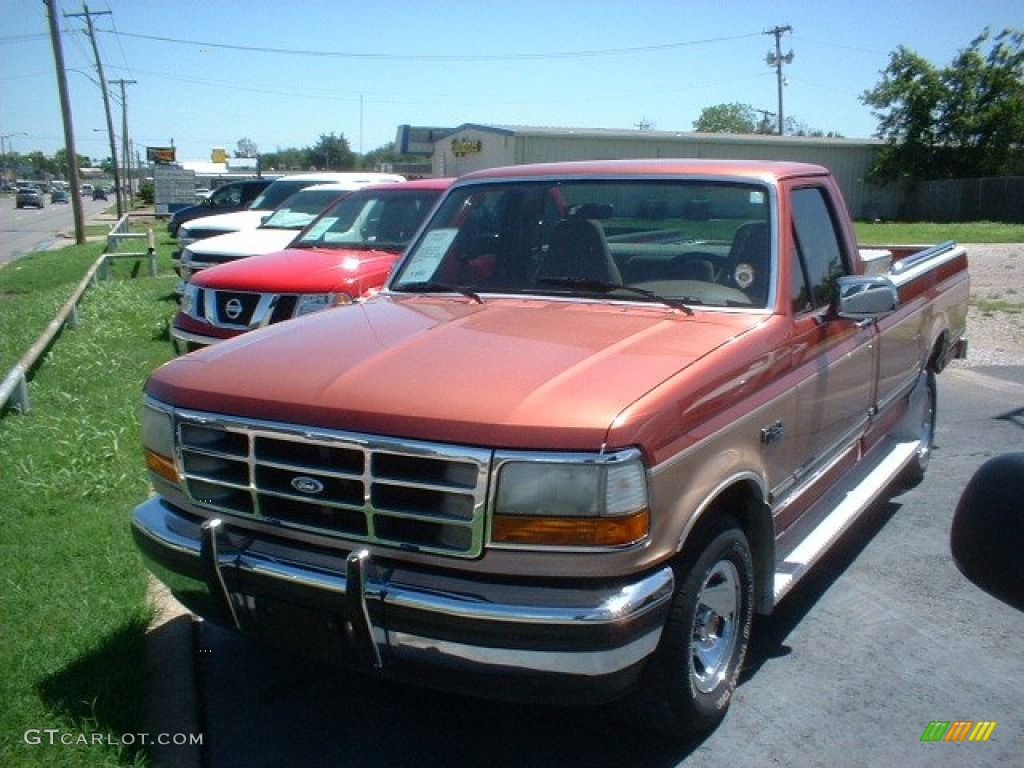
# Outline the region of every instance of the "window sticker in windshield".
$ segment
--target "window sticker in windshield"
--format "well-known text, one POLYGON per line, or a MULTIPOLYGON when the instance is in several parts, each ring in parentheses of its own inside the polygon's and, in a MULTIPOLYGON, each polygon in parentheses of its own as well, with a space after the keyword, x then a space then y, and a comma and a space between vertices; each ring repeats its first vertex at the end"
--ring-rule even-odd
POLYGON ((324 233, 337 222, 337 217, 323 217, 316 224, 307 231, 303 237, 303 241, 313 240, 317 240, 323 237, 324 233))
POLYGON ((402 281, 408 283, 422 282, 429 281, 433 276, 452 243, 458 231, 456 228, 439 228, 427 233, 416 250, 414 258, 402 276, 402 281))

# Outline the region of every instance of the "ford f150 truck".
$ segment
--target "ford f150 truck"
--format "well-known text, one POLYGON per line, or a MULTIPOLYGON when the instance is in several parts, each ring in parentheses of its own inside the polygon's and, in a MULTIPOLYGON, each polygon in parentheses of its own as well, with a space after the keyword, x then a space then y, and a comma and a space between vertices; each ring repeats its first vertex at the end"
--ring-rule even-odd
POLYGON ((936 413, 936 373, 966 350, 967 254, 952 241, 924 249, 858 249, 839 189, 825 168, 799 163, 659 159, 522 166, 468 173, 448 190, 378 295, 369 300, 262 329, 177 359, 154 372, 147 384, 141 418, 146 460, 156 493, 133 512, 133 534, 151 568, 193 612, 261 638, 378 674, 482 695, 596 702, 623 697, 646 725, 677 735, 711 728, 723 717, 740 673, 755 613, 769 613, 850 524, 894 483, 920 480, 930 458, 936 413))
MULTIPOLYGON (((449 183, 452 179, 427 179, 395 184, 367 186, 328 207, 296 237, 286 249, 215 266, 192 275, 184 290, 184 298, 172 324, 171 337, 177 355, 277 322, 364 298, 382 286, 390 269, 449 183)), ((214 243, 222 238, 213 238, 203 243, 214 243)))

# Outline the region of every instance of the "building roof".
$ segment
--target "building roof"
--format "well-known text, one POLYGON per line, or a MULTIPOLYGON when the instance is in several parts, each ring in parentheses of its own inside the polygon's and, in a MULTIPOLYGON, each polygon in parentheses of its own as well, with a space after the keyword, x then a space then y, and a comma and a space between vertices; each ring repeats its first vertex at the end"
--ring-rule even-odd
POLYGON ((871 138, 844 138, 763 134, 741 134, 629 129, 616 129, 482 124, 476 123, 465 123, 450 131, 448 135, 458 132, 474 130, 512 136, 602 138, 642 141, 692 141, 706 143, 746 143, 839 145, 883 145, 883 140, 871 138))

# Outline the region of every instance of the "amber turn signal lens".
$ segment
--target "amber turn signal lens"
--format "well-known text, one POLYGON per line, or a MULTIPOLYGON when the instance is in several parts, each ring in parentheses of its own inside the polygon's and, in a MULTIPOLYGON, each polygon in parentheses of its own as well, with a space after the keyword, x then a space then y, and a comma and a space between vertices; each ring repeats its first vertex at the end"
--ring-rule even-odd
POLYGON ((599 547, 622 546, 642 540, 649 533, 649 511, 644 509, 627 516, 596 518, 576 518, 541 516, 495 515, 493 521, 492 542, 498 544, 513 544, 531 546, 599 547))
POLYGON ((180 482, 180 478, 172 460, 153 451, 148 449, 144 451, 146 465, 150 471, 171 483, 177 484, 180 482))

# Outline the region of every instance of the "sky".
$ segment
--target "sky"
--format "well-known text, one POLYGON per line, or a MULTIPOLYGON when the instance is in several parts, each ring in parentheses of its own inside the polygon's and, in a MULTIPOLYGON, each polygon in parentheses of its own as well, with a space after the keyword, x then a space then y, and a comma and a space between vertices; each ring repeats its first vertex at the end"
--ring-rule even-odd
MULTIPOLYGON (((442 127, 477 124, 689 131, 706 106, 738 103, 773 112, 778 108, 776 73, 765 61, 776 40, 767 30, 791 26, 781 38, 782 53, 794 52, 792 62, 784 66, 783 112, 806 128, 859 139, 874 135, 878 121, 858 97, 878 83, 892 53, 903 45, 942 68, 985 29, 1024 28, 1022 0, 662 0, 384 0, 87 0, 106 80, 135 80, 125 86, 129 135, 135 148, 175 145, 178 159, 208 159, 215 146, 234 152, 242 138, 252 140, 262 152, 315 145, 323 135, 344 136, 355 152, 367 152, 393 142, 400 124, 442 127)), ((53 153, 64 145, 56 71, 45 6, 41 0, 0 0, 0 134, 8 151, 53 153)), ((82 0, 56 0, 78 153, 98 161, 110 155, 102 96, 86 25, 82 0)), ((120 137, 122 118, 119 86, 111 86, 114 127, 120 137)))

